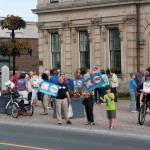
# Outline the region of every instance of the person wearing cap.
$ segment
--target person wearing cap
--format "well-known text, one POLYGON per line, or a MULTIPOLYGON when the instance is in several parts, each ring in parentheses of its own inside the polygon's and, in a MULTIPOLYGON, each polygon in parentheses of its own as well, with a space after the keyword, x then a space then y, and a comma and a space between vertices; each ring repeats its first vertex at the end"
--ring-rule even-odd
POLYGON ((114 125, 116 117, 116 109, 115 102, 114 101, 115 97, 113 93, 111 93, 111 86, 109 85, 107 85, 105 86, 106 94, 104 97, 104 100, 101 96, 100 99, 103 100, 106 104, 106 109, 108 121, 109 124, 108 129, 114 129, 114 125))

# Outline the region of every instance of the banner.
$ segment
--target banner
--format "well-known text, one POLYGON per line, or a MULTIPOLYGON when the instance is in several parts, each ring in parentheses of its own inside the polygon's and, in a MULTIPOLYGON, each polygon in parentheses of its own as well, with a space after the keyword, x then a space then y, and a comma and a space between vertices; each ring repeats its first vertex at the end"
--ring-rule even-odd
POLYGON ((143 91, 146 93, 150 93, 150 82, 144 82, 143 85, 143 91))
POLYGON ((78 79, 74 80, 74 87, 82 87, 82 85, 83 79, 78 79))
POLYGON ((55 96, 56 97, 58 93, 58 91, 60 87, 61 86, 48 82, 44 81, 41 83, 40 90, 39 91, 43 93, 48 94, 52 96, 55 96))
POLYGON ((90 92, 98 87, 99 87, 103 84, 105 83, 103 79, 102 78, 99 73, 97 73, 95 74, 89 78, 83 81, 83 87, 84 85, 86 89, 89 93, 90 92))

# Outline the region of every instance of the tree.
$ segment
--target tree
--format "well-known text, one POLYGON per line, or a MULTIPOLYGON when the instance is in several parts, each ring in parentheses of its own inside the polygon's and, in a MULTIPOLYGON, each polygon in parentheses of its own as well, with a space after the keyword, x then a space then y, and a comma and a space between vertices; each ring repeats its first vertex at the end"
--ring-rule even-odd
POLYGON ((4 45, 6 46, 2 45, 1 46, 0 51, 0 55, 5 56, 9 55, 13 56, 13 75, 15 75, 15 59, 16 55, 19 55, 20 57, 21 51, 19 50, 26 48, 24 49, 28 49, 28 52, 31 56, 32 51, 30 47, 26 45, 28 45, 27 42, 25 47, 25 41, 22 46, 22 44, 16 44, 15 40, 14 39, 15 37, 14 30, 17 30, 23 28, 23 30, 26 26, 26 23, 22 18, 18 16, 10 15, 9 17, 9 15, 6 17, 2 20, 1 20, 0 24, 2 29, 6 29, 5 28, 12 31, 11 36, 12 36, 11 43, 8 43, 4 45))

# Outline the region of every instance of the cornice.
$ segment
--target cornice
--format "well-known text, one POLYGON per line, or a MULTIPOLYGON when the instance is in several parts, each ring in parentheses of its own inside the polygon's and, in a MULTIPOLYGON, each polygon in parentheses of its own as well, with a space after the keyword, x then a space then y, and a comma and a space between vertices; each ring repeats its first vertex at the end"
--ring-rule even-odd
POLYGON ((33 12, 37 14, 44 13, 56 12, 67 11, 79 10, 88 9, 96 8, 109 7, 124 5, 136 4, 138 3, 142 4, 146 3, 150 3, 150 0, 141 0, 143 1, 135 0, 111 0, 111 2, 108 0, 104 0, 100 1, 91 1, 77 2, 79 1, 72 3, 67 3, 61 4, 61 3, 45 5, 37 5, 37 9, 32 9, 33 12))

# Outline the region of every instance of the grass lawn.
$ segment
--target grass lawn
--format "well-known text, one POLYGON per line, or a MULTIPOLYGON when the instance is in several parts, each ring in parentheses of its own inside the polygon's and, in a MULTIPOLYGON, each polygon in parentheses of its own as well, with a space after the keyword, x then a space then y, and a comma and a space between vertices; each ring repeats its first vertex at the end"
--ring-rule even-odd
POLYGON ((118 100, 130 100, 131 99, 130 96, 128 97, 117 97, 118 100))

